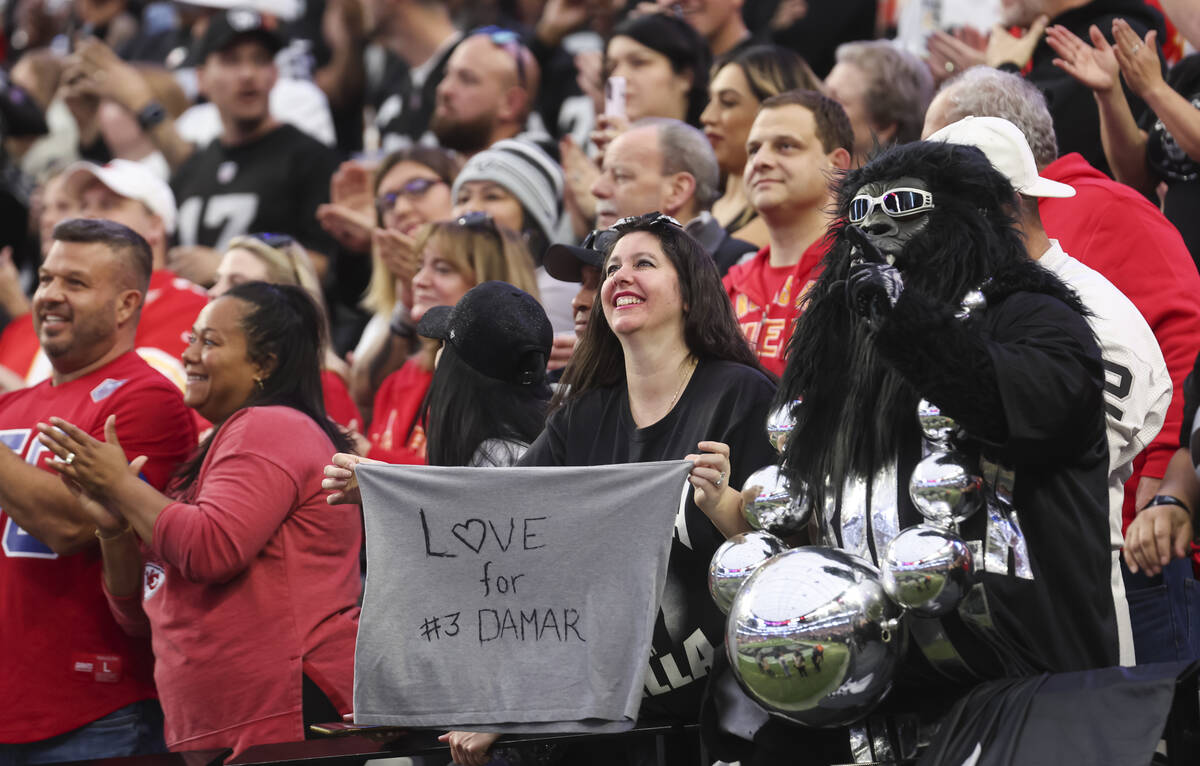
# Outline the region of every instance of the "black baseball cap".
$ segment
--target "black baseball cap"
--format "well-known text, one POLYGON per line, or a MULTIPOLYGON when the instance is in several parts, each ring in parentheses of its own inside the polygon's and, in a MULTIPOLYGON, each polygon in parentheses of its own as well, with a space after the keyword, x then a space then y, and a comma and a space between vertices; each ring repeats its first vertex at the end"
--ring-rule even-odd
POLYGON ((590 232, 584 239, 580 246, 561 244, 554 244, 549 247, 543 259, 543 265, 550 276, 564 282, 583 282, 581 265, 587 264, 601 270, 606 251, 621 233, 613 229, 601 229, 590 232))
POLYGON ((239 7, 222 11, 210 17, 200 48, 200 53, 202 60, 211 54, 226 49, 242 36, 253 36, 261 40, 273 54, 283 48, 285 43, 277 28, 278 24, 274 19, 251 8, 239 7))
POLYGON ((444 341, 473 369, 490 378, 517 385, 534 385, 543 382, 553 340, 553 330, 544 310, 536 299, 522 290, 506 282, 490 281, 480 284, 468 291, 454 307, 438 306, 428 309, 419 322, 417 330, 421 336, 444 341))

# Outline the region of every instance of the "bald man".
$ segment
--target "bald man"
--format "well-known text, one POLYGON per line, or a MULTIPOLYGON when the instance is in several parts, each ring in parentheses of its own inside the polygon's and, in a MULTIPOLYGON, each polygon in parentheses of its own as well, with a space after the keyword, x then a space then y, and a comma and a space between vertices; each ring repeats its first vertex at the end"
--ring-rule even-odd
POLYGON ((482 151, 501 139, 517 137, 523 129, 537 96, 539 72, 535 59, 514 32, 497 28, 469 35, 456 47, 447 62, 445 74, 437 88, 437 102, 430 126, 440 145, 467 155, 482 151))

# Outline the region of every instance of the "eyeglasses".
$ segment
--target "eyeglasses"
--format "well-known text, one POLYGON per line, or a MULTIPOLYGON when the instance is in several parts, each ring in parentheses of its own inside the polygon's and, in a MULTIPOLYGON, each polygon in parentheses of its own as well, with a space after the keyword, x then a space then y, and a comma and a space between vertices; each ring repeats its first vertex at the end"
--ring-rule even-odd
POLYGON ((527 81, 522 49, 524 47, 518 34, 514 31, 494 25, 489 25, 474 30, 469 36, 486 35, 493 44, 507 51, 514 59, 516 64, 519 84, 523 89, 527 87, 527 81))
POLYGON ((651 226, 659 224, 667 224, 682 229, 682 224, 676 219, 668 215, 667 216, 657 211, 637 216, 629 216, 616 221, 611 228, 616 229, 635 224, 642 225, 651 226))
POLYGON ((865 220, 877 205, 891 218, 903 218, 934 209, 933 195, 926 190, 911 188, 892 189, 877 197, 861 193, 857 195, 851 200, 848 217, 849 223, 858 224, 865 220))
POLYGON ((397 200, 402 197, 414 201, 424 196, 429 190, 445 181, 439 178, 418 177, 410 180, 397 190, 382 194, 376 198, 375 203, 378 214, 382 218, 393 210, 397 200))

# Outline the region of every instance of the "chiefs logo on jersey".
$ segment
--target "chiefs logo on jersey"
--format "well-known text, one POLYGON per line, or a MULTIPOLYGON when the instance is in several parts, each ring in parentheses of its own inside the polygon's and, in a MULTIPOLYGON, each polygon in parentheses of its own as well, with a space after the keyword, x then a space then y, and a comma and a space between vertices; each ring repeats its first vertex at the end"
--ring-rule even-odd
POLYGON ((143 600, 149 600, 156 592, 165 581, 165 571, 161 565, 151 562, 147 562, 144 568, 144 591, 143 600))

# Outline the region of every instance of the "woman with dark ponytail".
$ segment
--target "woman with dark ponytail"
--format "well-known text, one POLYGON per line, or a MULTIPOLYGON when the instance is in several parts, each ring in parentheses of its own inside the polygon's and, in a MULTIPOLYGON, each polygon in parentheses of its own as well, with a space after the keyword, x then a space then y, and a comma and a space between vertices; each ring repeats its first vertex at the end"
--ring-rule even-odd
POLYGON ((52 463, 87 502, 101 541, 105 589, 118 622, 129 632, 150 630, 155 657, 155 679, 164 711, 168 746, 182 750, 230 747, 237 753, 254 744, 301 739, 307 722, 336 720, 351 708, 354 644, 358 621, 360 517, 356 507, 326 505, 320 474, 330 452, 348 449, 347 440, 325 414, 320 378, 323 325, 319 309, 302 287, 252 282, 238 285, 205 307, 196 321, 183 361, 188 380, 184 401, 215 426, 163 495, 138 479, 139 460, 128 466, 110 419, 104 442, 59 419, 42 431, 42 441, 60 458, 52 463))

